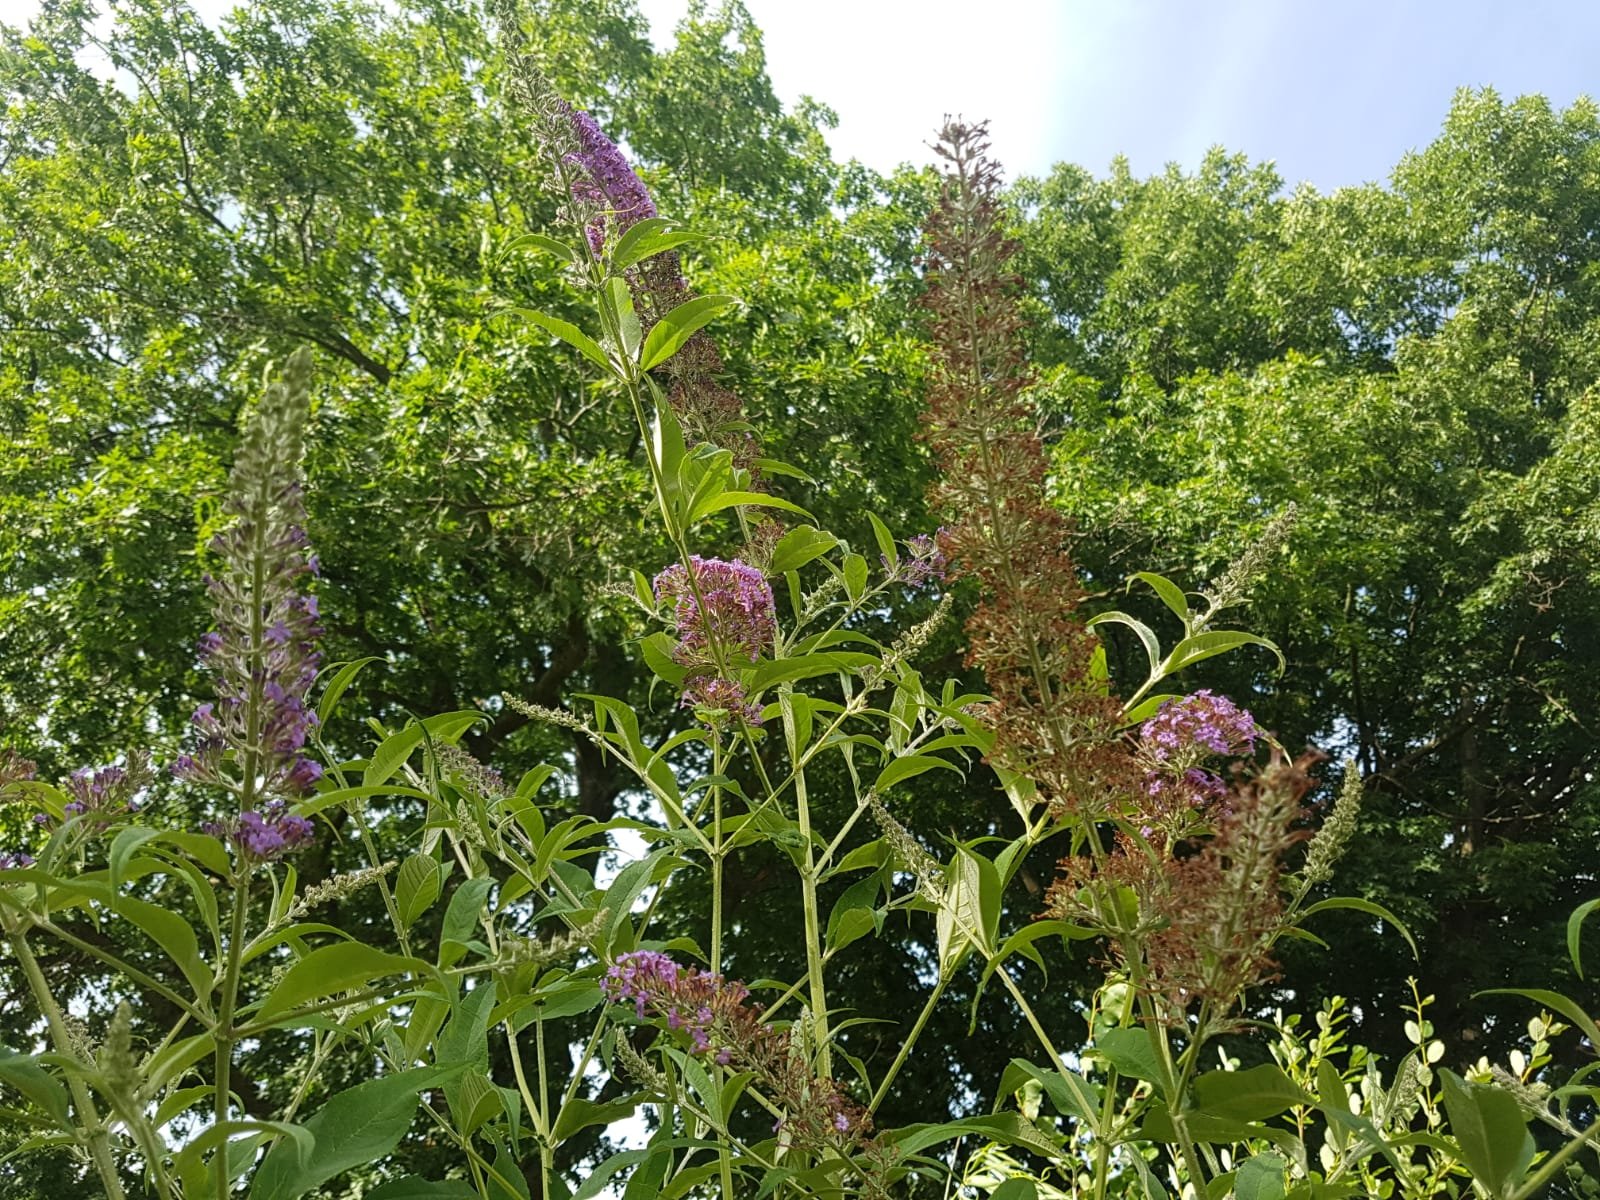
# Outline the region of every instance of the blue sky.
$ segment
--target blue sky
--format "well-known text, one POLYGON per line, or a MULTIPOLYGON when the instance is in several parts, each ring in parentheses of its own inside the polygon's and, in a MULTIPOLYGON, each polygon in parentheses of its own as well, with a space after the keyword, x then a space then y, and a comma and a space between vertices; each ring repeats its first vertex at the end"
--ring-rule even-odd
MULTIPOLYGON (((831 141, 836 151, 882 169, 929 157, 923 145, 946 110, 990 119, 996 155, 1011 174, 1044 172, 1054 161, 1071 160, 1102 174, 1120 152, 1142 176, 1173 160, 1191 169, 1211 144, 1274 161, 1289 185, 1306 179, 1321 189, 1384 179, 1405 151, 1426 145, 1438 132, 1456 87, 1491 85, 1508 96, 1538 91, 1563 108, 1580 95, 1600 93, 1600 4, 1590 0, 1430 0, 1322 0, 745 0, 766 36, 769 70, 779 95, 789 102, 806 92, 836 109, 842 121, 831 141)), ((657 42, 669 39, 689 0, 640 0, 657 42)))
MULTIPOLYGON (((1192 169, 1211 144, 1274 161, 1289 186, 1306 179, 1321 189, 1384 179, 1403 153, 1433 140, 1457 87, 1492 85, 1508 96, 1539 91, 1560 107, 1600 90, 1600 0, 1074 0, 744 0, 765 35, 770 75, 780 96, 790 103, 808 93, 840 113, 833 148, 882 170, 931 158, 925 146, 946 111, 990 120, 995 153, 1010 174, 1041 173, 1063 159, 1102 173, 1120 152, 1142 176, 1173 161, 1192 169)), ((668 43, 691 0, 638 0, 658 43, 668 43)), ((21 24, 38 8, 38 0, 0 0, 0 20, 21 24)), ((236 0, 196 0, 201 13, 213 20, 236 0)))

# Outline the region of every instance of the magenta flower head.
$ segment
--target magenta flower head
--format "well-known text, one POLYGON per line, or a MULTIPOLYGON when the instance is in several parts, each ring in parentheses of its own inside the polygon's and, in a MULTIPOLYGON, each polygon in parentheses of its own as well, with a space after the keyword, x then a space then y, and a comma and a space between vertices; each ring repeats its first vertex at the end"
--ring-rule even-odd
POLYGON ((217 679, 217 700, 199 705, 191 718, 194 745, 172 765, 174 776, 227 787, 251 798, 302 795, 320 778, 320 768, 302 753, 318 722, 307 697, 318 670, 319 612, 315 598, 303 589, 318 568, 303 528, 304 514, 300 477, 304 430, 309 412, 310 354, 302 349, 287 362, 281 380, 269 382, 250 417, 233 470, 224 510, 234 521, 210 546, 221 558, 220 570, 209 582, 215 628, 199 642, 200 661, 217 679), (253 779, 238 778, 240 769, 253 769, 253 779))
POLYGON ((639 221, 657 216, 657 210, 648 191, 616 144, 607 137, 593 117, 586 111, 568 109, 569 117, 578 148, 566 160, 580 170, 571 183, 573 205, 584 219, 585 233, 592 249, 598 256, 609 234, 618 235, 639 221))
POLYGON ((1229 755, 1253 749, 1258 730, 1251 714, 1226 697, 1202 689, 1189 696, 1166 702, 1155 715, 1141 726, 1140 735, 1144 749, 1157 762, 1167 762, 1199 754, 1229 755))
POLYGON ((263 805, 261 811, 247 810, 234 820, 225 822, 207 822, 201 827, 205 833, 232 843, 241 858, 258 862, 273 861, 310 843, 313 836, 313 824, 306 818, 287 812, 283 800, 272 800, 263 805))
POLYGON ((730 676, 735 669, 754 663, 777 634, 773 592, 761 571, 739 560, 728 561, 691 556, 688 567, 678 563, 665 569, 653 580, 656 600, 670 604, 677 639, 672 658, 690 672, 683 685, 683 707, 723 713, 752 726, 761 722, 761 705, 748 701, 744 686, 730 676))
POLYGON ((1186 697, 1168 701, 1140 729, 1140 751, 1147 768, 1144 780, 1146 818, 1164 824, 1169 817, 1181 820, 1189 809, 1204 809, 1225 799, 1229 789, 1223 777, 1200 765, 1217 756, 1236 755, 1253 751, 1259 730, 1251 714, 1225 697, 1204 689, 1186 697))
POLYGON ((690 556, 688 568, 676 563, 659 573, 653 584, 657 601, 671 602, 678 643, 676 658, 682 665, 716 667, 720 661, 730 666, 754 664, 763 649, 770 645, 776 633, 775 605, 771 588, 760 570, 738 560, 728 561, 690 556))

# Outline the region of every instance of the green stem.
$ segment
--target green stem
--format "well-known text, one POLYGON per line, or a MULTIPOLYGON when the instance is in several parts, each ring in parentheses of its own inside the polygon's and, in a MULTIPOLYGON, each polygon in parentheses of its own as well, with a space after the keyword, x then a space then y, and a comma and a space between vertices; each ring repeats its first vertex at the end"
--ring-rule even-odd
POLYGON ((918 1016, 909 1034, 903 1041, 899 1051, 873 1094, 868 1106, 868 1111, 874 1114, 885 1097, 893 1081, 903 1066, 949 982, 949 973, 942 971, 933 990, 918 1016))
POLYGON ((189 1001, 144 972, 125 963, 120 957, 73 934, 49 920, 36 917, 26 910, 20 914, 27 923, 54 938, 82 950, 104 962, 114 970, 167 1000, 202 1026, 209 1024, 202 1011, 189 1001))
MULTIPOLYGON (((214 1071, 215 1081, 214 1110, 216 1124, 220 1127, 229 1120, 232 1054, 237 1032, 232 1028, 237 1000, 248 903, 248 867, 234 882, 234 896, 226 963, 217 1023, 213 1032, 215 1043, 214 1071)), ((230 1190, 226 1138, 213 1153, 216 1200, 225 1200, 230 1190)))
POLYGON ((804 771, 795 773, 794 783, 799 834, 804 844, 804 857, 801 874, 804 931, 810 1008, 817 1033, 818 1054, 817 1071, 822 1079, 831 1079, 831 1050, 823 965, 820 922, 816 883, 817 875, 807 790, 804 771))
MULTIPOLYGON (((710 967, 714 975, 721 976, 722 968, 724 850, 722 832, 723 809, 722 804, 722 788, 714 783, 711 787, 712 823, 711 866, 712 872, 712 906, 710 940, 710 967)), ((720 776, 725 769, 725 755, 720 731, 713 731, 713 776, 720 776)))
POLYGON ((539 1016, 535 1021, 536 1034, 535 1038, 539 1091, 539 1107, 545 1114, 546 1134, 540 1138, 541 1196, 550 1197, 550 1181, 553 1174, 553 1125, 548 1108, 547 1069, 543 1017, 539 1016))
MULTIPOLYGON (((1531 1200, 1553 1181, 1559 1169, 1586 1147, 1594 1150, 1600 1143, 1600 1119, 1542 1163, 1540 1169, 1512 1194, 1510 1200, 1531 1200)), ((1600 1150, 1595 1151, 1600 1156, 1600 1150)))
MULTIPOLYGON (((75 1071, 66 1071, 66 1080, 75 1108, 79 1115, 92 1159, 101 1178, 108 1200, 124 1200, 125 1195, 113 1156, 109 1132, 96 1110, 88 1087, 75 1071)), ((47 1024, 57 1053, 73 1061, 78 1061, 64 1017, 46 980, 21 931, 8 922, 4 929, 47 1024)))

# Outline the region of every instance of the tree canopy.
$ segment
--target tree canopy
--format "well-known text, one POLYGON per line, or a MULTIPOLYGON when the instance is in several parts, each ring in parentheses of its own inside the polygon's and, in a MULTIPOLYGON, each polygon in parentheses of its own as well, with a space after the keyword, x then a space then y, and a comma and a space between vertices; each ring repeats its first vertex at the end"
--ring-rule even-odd
MULTIPOLYGON (((479 4, 286 0, 240 7, 214 27, 167 0, 121 0, 101 27, 84 0, 51 0, 30 28, 0 37, 0 505, 0 739, 56 777, 116 745, 175 750, 201 691, 193 647, 206 622, 202 577, 242 405, 266 360, 311 343, 319 371, 306 500, 332 661, 377 656, 344 708, 385 718, 479 707, 493 718, 471 749, 506 772, 559 760, 572 810, 604 817, 635 802, 615 765, 501 704, 502 692, 554 707, 589 691, 630 696, 661 740, 688 719, 650 686, 625 599, 628 567, 673 557, 641 512, 650 492, 634 427, 611 393, 548 337, 495 315, 508 302, 560 313, 570 302, 548 260, 503 248, 552 216, 524 120, 502 97, 503 58, 479 4)), ((1284 993, 1346 996, 1366 1015, 1395 1011, 1394 983, 1413 972, 1440 998, 1440 1026, 1492 1041, 1508 1036, 1480 989, 1563 977, 1565 914, 1594 891, 1600 800, 1600 116, 1593 107, 1461 91, 1436 141, 1398 164, 1389 182, 1322 194, 1223 151, 1144 179, 1067 165, 1011 188, 1053 501, 1075 521, 1092 604, 1140 611, 1124 577, 1147 566, 1198 590, 1292 503, 1299 513, 1287 554, 1255 591, 1248 618, 1289 660, 1230 658, 1193 674, 1240 699, 1289 746, 1309 741, 1357 761, 1370 782, 1359 837, 1335 884, 1393 908, 1419 937, 1422 963, 1362 918, 1329 918, 1321 949, 1282 962, 1284 993)), ((684 256, 694 286, 744 301, 719 330, 730 386, 773 452, 813 476, 785 492, 866 548, 869 510, 899 529, 926 528, 927 455, 918 438, 926 355, 916 292, 933 175, 908 167, 886 177, 828 152, 826 107, 783 108, 767 79, 760 32, 739 3, 694 8, 671 47, 656 48, 631 0, 537 0, 533 50, 559 90, 603 119, 677 213, 714 237, 684 256)), ((969 1082, 999 1076, 1017 1020, 990 996, 970 1040, 962 1004, 931 1032, 949 1052, 902 1075, 902 1092, 970 1106, 969 1082)), ((976 837, 1007 807, 992 774, 918 783, 920 827, 976 837)), ((783 916, 754 848, 730 867, 738 900, 772 932, 741 944, 744 974, 795 972, 783 916)), ((866 1017, 903 1020, 886 997, 919 967, 909 935, 898 958, 848 960, 846 1002, 866 1017)), ((1137 676, 1139 648, 1110 633, 1112 676, 1137 676)), ((1371 1020, 1358 1033, 1369 1045, 1404 1046, 1402 1032, 1371 1020)), ((1060 965, 1060 1014, 1082 1011, 1070 984, 1083 963, 1060 965)), ((329 736, 356 753, 368 732, 353 720, 329 736)), ((894 1036, 865 1025, 852 1044, 872 1054, 894 1036)), ((1041 907, 1036 887, 1006 898, 1024 916, 1041 907)), ((261 1087, 283 1086, 284 1064, 261 1063, 261 1087)))

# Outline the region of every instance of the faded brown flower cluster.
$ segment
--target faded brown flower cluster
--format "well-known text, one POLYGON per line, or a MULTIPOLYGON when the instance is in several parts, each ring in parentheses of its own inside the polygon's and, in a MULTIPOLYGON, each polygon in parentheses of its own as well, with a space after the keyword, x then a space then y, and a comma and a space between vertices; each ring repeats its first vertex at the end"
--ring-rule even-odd
POLYGON ((1290 762, 1276 746, 1267 765, 1235 780, 1228 794, 1207 814, 1209 831, 1171 845, 1159 830, 1119 834, 1112 852, 1097 865, 1089 856, 1068 857, 1047 894, 1047 915, 1106 929, 1114 954, 1136 984, 1159 1000, 1162 1019, 1182 1026, 1193 1003, 1203 1002, 1215 1032, 1248 988, 1275 977, 1271 948, 1283 929, 1285 910, 1281 879, 1284 854, 1305 839, 1303 798, 1316 784, 1308 769, 1323 757, 1313 750, 1290 762), (1137 902, 1132 910, 1121 901, 1130 892, 1137 902))
POLYGON ((1090 671, 1097 642, 1077 613, 1082 594, 1071 552, 1072 531, 1064 517, 1043 500, 1047 458, 1023 394, 1031 379, 1021 340, 1022 321, 1015 301, 1020 282, 1010 268, 1016 245, 1003 234, 999 168, 987 158, 986 127, 947 122, 935 150, 949 164, 941 200, 927 225, 926 296, 933 346, 926 431, 941 472, 930 499, 947 524, 939 540, 955 575, 975 578, 985 598, 968 622, 968 665, 982 668, 993 698, 986 716, 996 735, 989 761, 1008 770, 1028 774, 1057 811, 1081 811, 1090 798, 1133 772, 1132 764, 1115 736, 1120 706, 1090 671))

